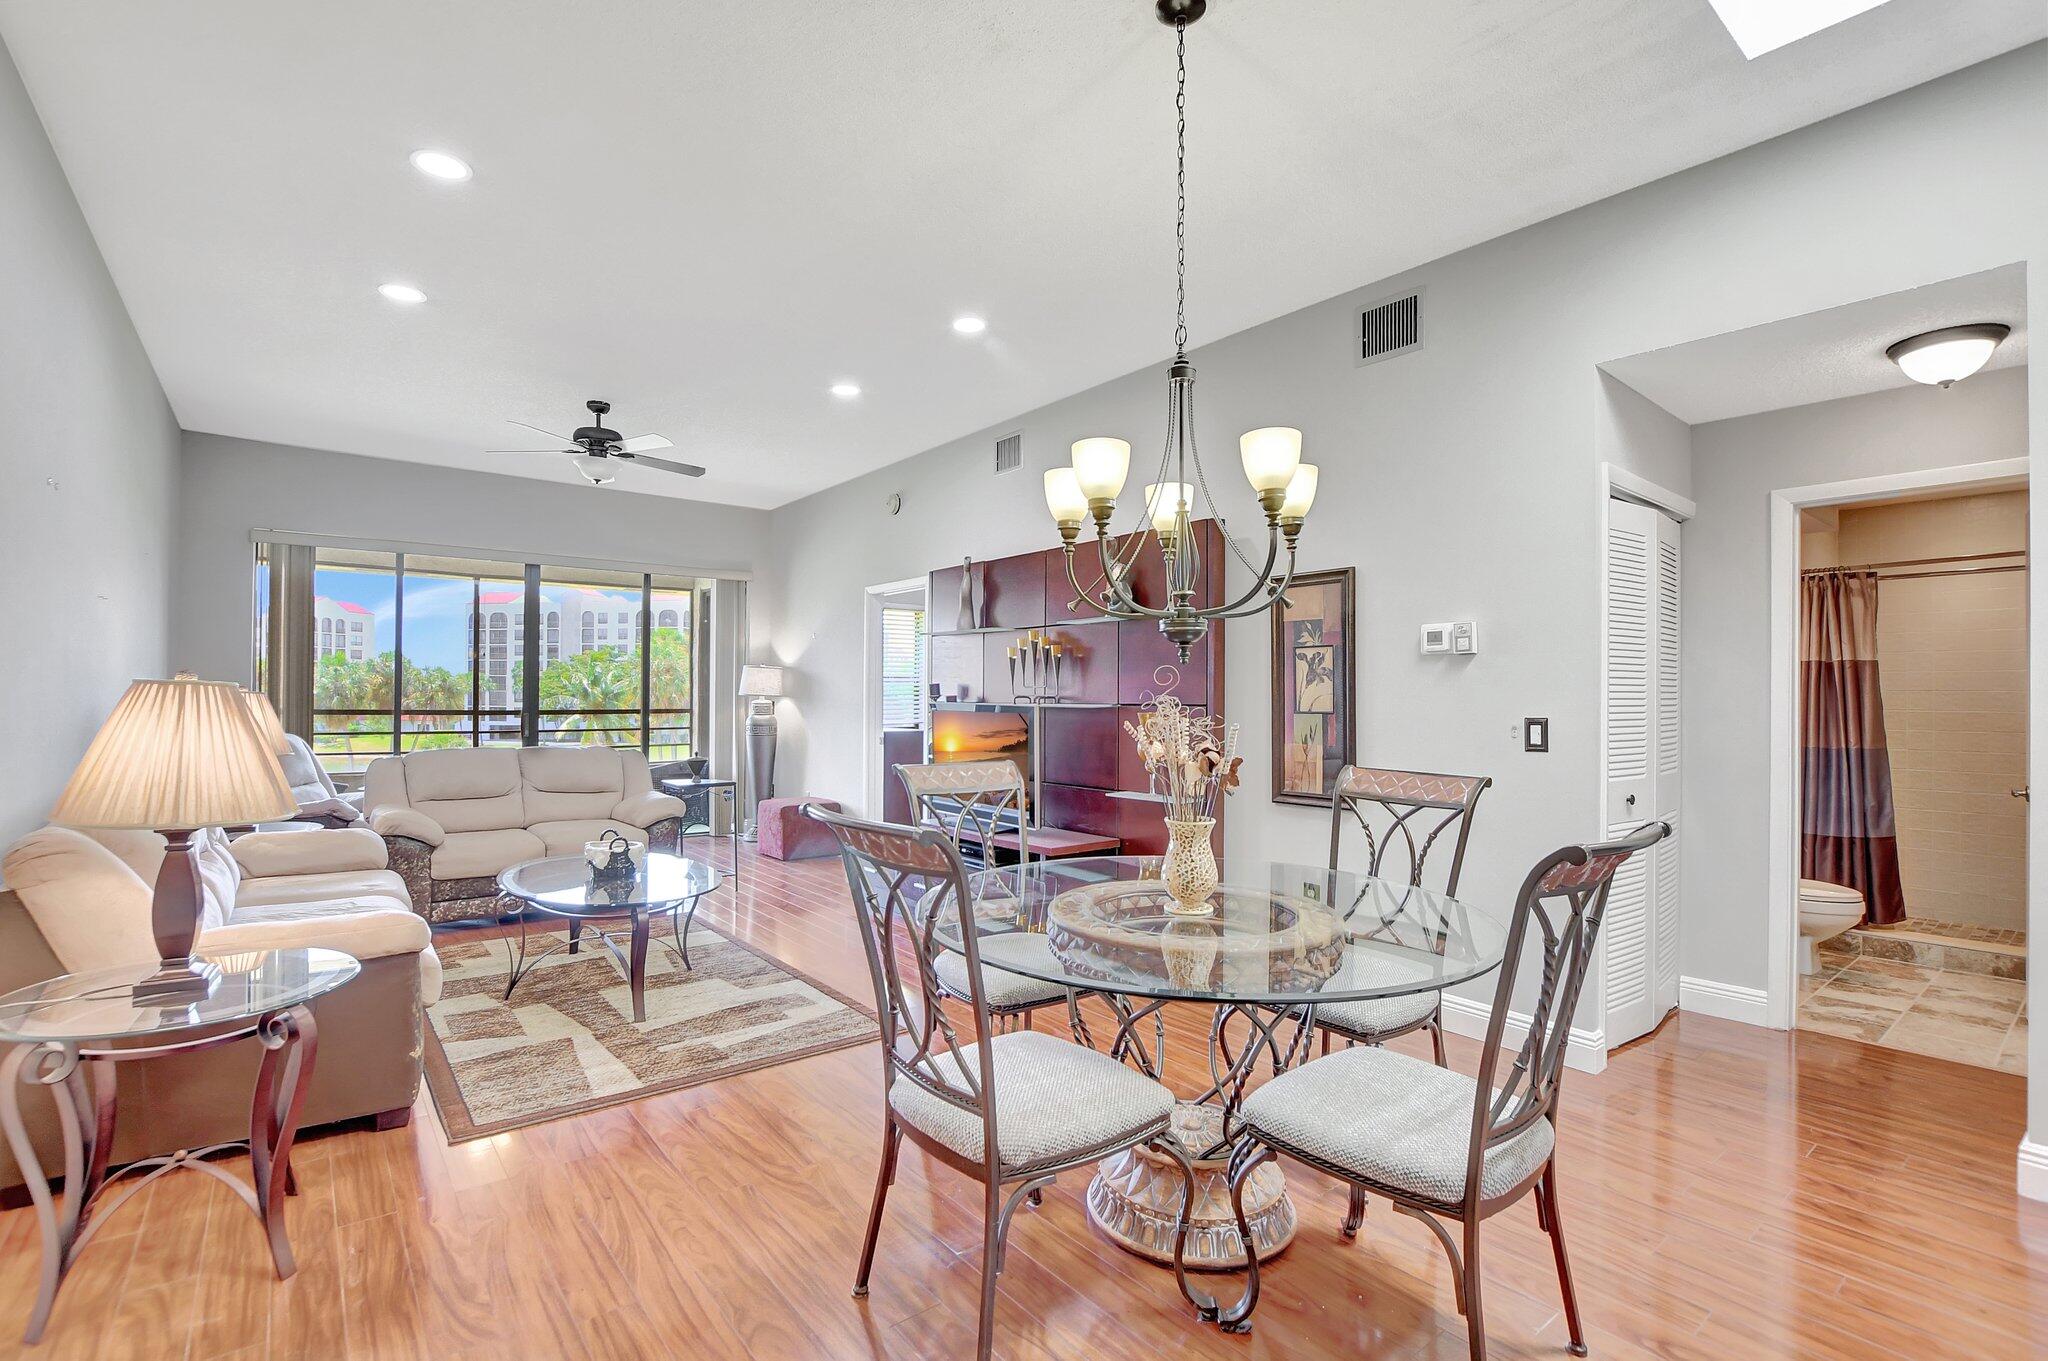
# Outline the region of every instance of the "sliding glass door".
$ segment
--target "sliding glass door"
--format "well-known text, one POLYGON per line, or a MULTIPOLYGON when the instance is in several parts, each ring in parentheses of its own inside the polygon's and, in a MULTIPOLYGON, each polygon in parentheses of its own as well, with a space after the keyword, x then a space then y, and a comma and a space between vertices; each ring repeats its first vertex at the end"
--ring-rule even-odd
POLYGON ((311 677, 309 740, 323 764, 336 773, 355 773, 378 755, 450 747, 597 744, 640 748, 657 761, 681 760, 699 752, 701 619, 709 585, 692 578, 446 556, 262 544, 256 554, 257 648, 255 676, 288 716, 293 712, 290 677, 311 677), (278 600, 289 606, 274 627, 270 615, 278 600))

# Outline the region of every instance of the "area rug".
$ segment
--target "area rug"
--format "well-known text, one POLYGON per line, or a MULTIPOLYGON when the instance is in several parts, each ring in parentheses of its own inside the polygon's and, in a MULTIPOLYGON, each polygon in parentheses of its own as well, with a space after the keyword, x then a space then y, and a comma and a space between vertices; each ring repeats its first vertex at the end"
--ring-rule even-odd
MULTIPOLYGON (((459 1143, 874 1040, 877 1026, 868 1011, 699 922, 691 932, 691 971, 658 944, 649 953, 645 994, 647 1023, 632 1022, 630 987, 605 951, 587 938, 578 955, 558 952, 523 977, 509 1002, 503 997, 508 956, 504 940, 439 939, 435 947, 445 969, 444 995, 429 1011, 424 1061, 428 1086, 448 1139, 459 1143)), ((563 938, 566 932, 528 932, 529 958, 563 938)))

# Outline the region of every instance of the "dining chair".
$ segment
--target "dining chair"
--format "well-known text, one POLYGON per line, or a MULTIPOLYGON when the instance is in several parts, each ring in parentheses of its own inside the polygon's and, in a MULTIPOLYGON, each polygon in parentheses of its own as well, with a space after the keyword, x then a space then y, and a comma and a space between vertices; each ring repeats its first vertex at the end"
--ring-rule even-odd
MULTIPOLYGON (((963 856, 966 840, 978 843, 982 864, 992 866, 996 835, 1015 830, 1020 871, 1030 863, 1024 776, 1014 760, 996 759, 981 761, 897 765, 895 769, 907 795, 913 824, 935 826, 963 856)), ((1033 1013, 1044 1006, 1072 1006, 1072 990, 1010 971, 990 969, 983 981, 999 1028, 1018 1024, 1031 1029, 1033 1013)), ((949 953, 939 961, 940 978, 947 995, 964 1002, 967 998, 964 960, 949 953)))
MULTIPOLYGON (((1613 877, 1623 862, 1671 834, 1669 824, 1654 821, 1612 842, 1564 847, 1539 860, 1522 885, 1508 930, 1476 1079, 1376 1045, 1349 1048, 1298 1067, 1255 1090, 1239 1111, 1245 1136, 1231 1159, 1232 1198, 1243 1231, 1242 1187, 1259 1164, 1281 1153, 1386 1199, 1430 1227, 1452 1261, 1458 1309, 1467 1317, 1470 1355, 1477 1361, 1487 1355, 1481 1307, 1480 1224, 1533 1190, 1539 1226, 1550 1236, 1574 1356, 1587 1353, 1560 1220, 1555 1159, 1558 1094, 1574 1011, 1594 952, 1613 877), (1540 984, 1524 1037, 1510 1056, 1504 1033, 1533 921, 1541 934, 1540 984), (1446 1218, 1462 1224, 1462 1250, 1443 1223, 1446 1218), (1504 1081, 1495 1086, 1504 1061, 1510 1059, 1504 1081)), ((1243 1297, 1218 1319, 1230 1331, 1246 1331, 1259 1293, 1259 1267, 1253 1257, 1243 1297)))
POLYGON ((1031 1030, 997 1035, 977 945, 974 904, 958 849, 939 831, 860 821, 811 805, 802 812, 831 829, 840 845, 875 990, 884 1068, 884 1127, 881 1163, 852 1294, 866 1296, 888 1190, 894 1180, 901 1141, 906 1137, 938 1161, 982 1183, 986 1194, 977 1357, 989 1358, 997 1291, 1009 1222, 1021 1202, 1037 1196, 1059 1174, 1137 1145, 1156 1150, 1179 1166, 1184 1187, 1174 1240, 1175 1274, 1185 1288, 1184 1250, 1194 1169, 1169 1130, 1176 1098, 1166 1087, 1092 1049, 1031 1030), (937 940, 943 923, 958 930, 966 964, 966 999, 978 1037, 965 1043, 945 1010, 936 959, 953 953, 937 940))
MULTIPOLYGON (((1332 796, 1329 867, 1334 877, 1347 824, 1354 824, 1365 838, 1365 873, 1380 880, 1399 875, 1410 886, 1422 887, 1430 855, 1448 833, 1449 867, 1440 884, 1443 894, 1455 897, 1476 803, 1491 783, 1490 777, 1460 776, 1354 766, 1341 770, 1332 796)), ((1427 1030, 1438 1067, 1446 1064, 1440 992, 1433 991, 1331 1004, 1314 1012, 1324 1055, 1330 1053, 1332 1037, 1354 1044, 1377 1045, 1418 1030, 1427 1030)), ((1366 1216, 1366 1193, 1354 1187, 1342 1228, 1344 1238, 1354 1239, 1366 1216)))

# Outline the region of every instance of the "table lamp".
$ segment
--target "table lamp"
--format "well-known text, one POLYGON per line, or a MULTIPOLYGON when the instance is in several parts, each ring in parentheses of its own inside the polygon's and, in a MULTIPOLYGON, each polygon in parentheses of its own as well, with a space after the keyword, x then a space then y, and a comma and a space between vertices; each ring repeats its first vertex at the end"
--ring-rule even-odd
POLYGON ((260 691, 251 691, 244 689, 243 694, 251 715, 267 747, 279 757, 289 754, 292 750, 279 716, 268 696, 260 691))
POLYGON ((750 842, 758 838, 758 803, 773 795, 777 724, 774 705, 785 693, 785 671, 778 665, 748 664, 743 666, 739 687, 740 696, 752 699, 746 725, 751 797, 747 826, 742 838, 750 842))
POLYGON ((152 928, 161 963, 155 974, 135 986, 131 999, 138 1005, 178 1006, 208 996, 220 972, 215 965, 190 959, 202 901, 201 880, 191 838, 197 829, 286 817, 297 808, 270 740, 263 733, 242 690, 231 683, 202 681, 183 673, 172 680, 134 681, 90 744, 51 813, 52 822, 84 829, 155 830, 166 837, 166 851, 152 891, 152 928))

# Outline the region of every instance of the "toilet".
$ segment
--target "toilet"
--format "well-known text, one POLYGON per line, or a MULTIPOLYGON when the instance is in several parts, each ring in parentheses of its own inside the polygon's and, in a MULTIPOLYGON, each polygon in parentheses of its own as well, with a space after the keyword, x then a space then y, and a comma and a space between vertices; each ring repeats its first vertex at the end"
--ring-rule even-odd
POLYGON ((1863 894, 1857 889, 1822 881, 1802 878, 1799 882, 1798 899, 1798 916, 1800 937, 1799 970, 1803 975, 1818 972, 1818 945, 1845 932, 1863 921, 1865 904, 1863 894))

